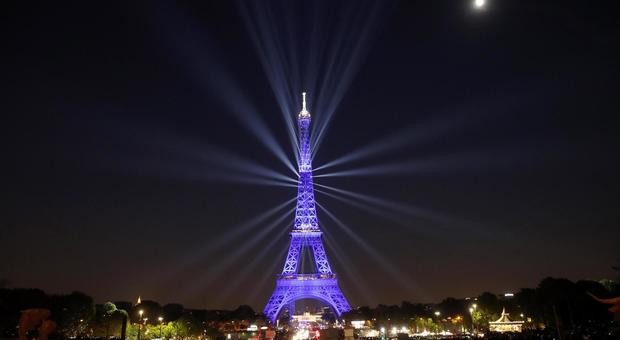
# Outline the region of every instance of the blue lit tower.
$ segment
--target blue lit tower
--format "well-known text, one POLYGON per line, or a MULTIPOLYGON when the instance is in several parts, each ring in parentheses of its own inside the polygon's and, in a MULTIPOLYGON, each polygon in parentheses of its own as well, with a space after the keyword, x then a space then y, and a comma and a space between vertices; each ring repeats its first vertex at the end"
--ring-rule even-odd
POLYGON ((291 315, 295 301, 302 299, 316 299, 330 306, 339 318, 342 313, 352 309, 338 286, 337 277, 333 272, 328 261, 322 241, 316 210, 313 187, 310 138, 310 130, 311 116, 306 107, 306 100, 304 91, 302 111, 298 114, 299 138, 299 174, 297 203, 294 223, 291 233, 291 242, 282 273, 277 276, 276 287, 264 310, 265 315, 274 323, 284 306, 288 306, 291 315), (310 273, 298 273, 298 265, 301 255, 305 249, 311 250, 314 256, 314 271, 310 273))

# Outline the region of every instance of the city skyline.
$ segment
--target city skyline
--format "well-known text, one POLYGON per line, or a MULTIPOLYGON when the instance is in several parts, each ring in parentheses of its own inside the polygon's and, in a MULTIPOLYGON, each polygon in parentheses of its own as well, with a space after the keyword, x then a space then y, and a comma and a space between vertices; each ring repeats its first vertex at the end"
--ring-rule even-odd
POLYGON ((92 294, 96 301, 145 299, 197 308, 228 309, 245 303, 261 311, 273 288, 273 280, 282 266, 294 215, 294 199, 297 181, 294 134, 291 130, 301 103, 300 93, 307 90, 313 118, 313 168, 319 216, 326 250, 343 292, 353 306, 399 303, 404 300, 430 304, 448 296, 461 298, 489 291, 499 294, 533 286, 544 277, 565 277, 572 280, 612 278, 620 261, 616 248, 619 238, 618 125, 618 32, 614 3, 487 2, 484 11, 471 7, 472 2, 360 2, 333 6, 325 2, 294 3, 273 2, 263 9, 249 3, 149 3, 110 7, 7 4, 3 14, 13 36, 8 42, 10 63, 4 79, 11 91, 2 105, 8 114, 4 198, 0 235, 0 279, 8 280, 11 287, 33 287, 57 294, 77 290, 92 294))

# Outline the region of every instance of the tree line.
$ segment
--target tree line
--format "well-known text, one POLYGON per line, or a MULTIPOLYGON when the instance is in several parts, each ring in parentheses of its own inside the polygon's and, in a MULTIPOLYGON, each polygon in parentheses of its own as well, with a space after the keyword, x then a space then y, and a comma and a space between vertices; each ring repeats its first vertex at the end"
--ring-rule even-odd
MULTIPOLYGON (((617 281, 609 280, 599 282, 586 280, 574 282, 559 278, 545 278, 534 288, 523 288, 510 297, 505 297, 486 292, 468 299, 446 298, 437 304, 423 304, 404 301, 399 305, 379 305, 373 308, 367 306, 356 308, 342 317, 348 321, 357 319, 372 320, 375 327, 383 325, 406 325, 428 329, 438 328, 438 323, 459 320, 464 326, 484 329, 490 321, 498 319, 504 307, 514 320, 525 320, 532 328, 545 327, 560 332, 603 324, 609 325, 612 317, 606 306, 595 301, 589 294, 605 298, 620 295, 620 286, 617 281)), ((232 311, 189 309, 174 303, 162 305, 154 301, 143 301, 137 305, 121 301, 95 304, 92 297, 80 292, 61 295, 50 295, 39 289, 0 288, 0 337, 17 337, 17 326, 21 311, 33 308, 42 308, 50 310, 51 318, 57 325, 55 336, 67 338, 83 337, 96 338, 120 337, 124 319, 127 337, 135 339, 139 330, 142 339, 163 338, 187 338, 195 336, 223 337, 224 325, 235 320, 240 321, 266 323, 264 316, 255 312, 250 306, 243 305, 232 311)))
POLYGON ((102 338, 120 337, 124 325, 127 338, 136 339, 139 331, 142 339, 164 338, 188 338, 200 336, 208 336, 212 338, 223 338, 221 324, 235 320, 251 322, 263 318, 247 305, 242 305, 234 310, 212 310, 188 309, 179 304, 167 304, 163 306, 154 301, 143 301, 139 304, 122 301, 95 304, 92 297, 77 291, 62 295, 49 295, 40 289, 2 288, 0 292, 0 338, 16 338, 18 331, 17 327, 22 311, 30 309, 48 309, 51 313, 50 319, 56 323, 55 338, 102 338))
POLYGON ((407 325, 420 329, 418 324, 422 322, 425 329, 439 328, 438 324, 462 320, 463 327, 483 330, 488 329, 488 322, 498 320, 504 308, 512 320, 525 322, 526 327, 533 329, 553 329, 555 333, 581 330, 588 327, 593 328, 608 329, 613 317, 606 306, 594 300, 590 294, 600 297, 620 296, 620 284, 613 280, 594 281, 584 280, 575 282, 561 278, 545 278, 534 288, 524 288, 509 296, 498 295, 486 292, 474 297, 460 299, 449 297, 436 304, 423 304, 404 301, 399 305, 382 305, 372 308, 366 306, 357 308, 346 314, 344 318, 353 319, 373 320, 376 325, 407 325))

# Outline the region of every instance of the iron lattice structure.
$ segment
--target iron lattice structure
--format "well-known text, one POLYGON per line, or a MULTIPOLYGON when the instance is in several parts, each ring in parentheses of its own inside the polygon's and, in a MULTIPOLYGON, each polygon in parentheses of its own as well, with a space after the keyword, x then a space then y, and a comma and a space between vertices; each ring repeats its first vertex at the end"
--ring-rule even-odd
POLYGON ((275 289, 264 310, 265 315, 274 323, 284 306, 288 306, 289 314, 293 312, 295 301, 302 299, 316 299, 330 306, 339 318, 343 313, 352 309, 339 287, 336 274, 332 272, 322 241, 322 233, 319 226, 316 210, 313 185, 311 160, 310 131, 311 116, 306 109, 305 93, 303 93, 303 107, 298 117, 299 135, 299 174, 297 203, 294 223, 291 233, 291 242, 282 273, 277 277, 275 289), (314 257, 314 273, 298 274, 300 257, 306 249, 311 250, 314 257))

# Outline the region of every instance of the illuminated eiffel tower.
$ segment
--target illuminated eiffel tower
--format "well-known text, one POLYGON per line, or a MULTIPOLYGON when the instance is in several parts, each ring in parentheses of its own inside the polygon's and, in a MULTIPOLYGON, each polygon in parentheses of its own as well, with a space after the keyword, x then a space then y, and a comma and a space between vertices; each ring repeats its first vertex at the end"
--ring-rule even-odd
POLYGON ((284 306, 288 307, 289 315, 293 314, 295 301, 302 299, 313 299, 318 300, 330 306, 339 318, 343 312, 349 311, 351 308, 338 285, 336 274, 332 272, 322 241, 322 233, 319 226, 316 210, 312 174, 310 136, 311 115, 306 108, 306 95, 304 91, 302 111, 298 114, 299 138, 299 174, 297 203, 294 223, 291 233, 291 242, 282 273, 277 277, 275 289, 264 310, 264 314, 274 323, 284 306), (312 250, 314 257, 314 273, 298 273, 298 263, 305 249, 312 250))

